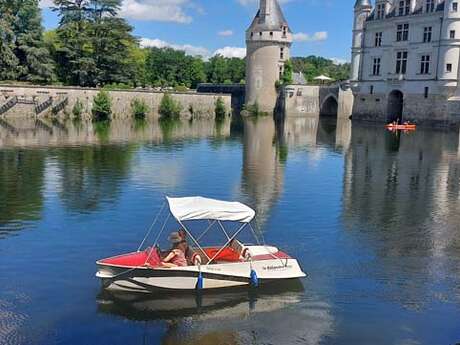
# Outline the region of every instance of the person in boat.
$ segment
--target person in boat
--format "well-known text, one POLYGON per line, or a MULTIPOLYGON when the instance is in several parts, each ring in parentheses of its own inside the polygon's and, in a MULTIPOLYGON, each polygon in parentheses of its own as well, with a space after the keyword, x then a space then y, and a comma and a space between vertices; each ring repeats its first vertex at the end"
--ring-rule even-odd
POLYGON ((170 268, 188 266, 187 260, 185 255, 187 247, 187 241, 180 236, 178 232, 174 232, 170 234, 169 239, 172 244, 172 248, 170 252, 161 262, 161 266, 170 268))
POLYGON ((178 232, 178 234, 183 241, 185 241, 185 245, 186 247, 185 252, 185 256, 188 262, 191 262, 193 255, 194 254, 188 243, 187 238, 187 231, 186 233, 185 229, 181 228, 178 232))

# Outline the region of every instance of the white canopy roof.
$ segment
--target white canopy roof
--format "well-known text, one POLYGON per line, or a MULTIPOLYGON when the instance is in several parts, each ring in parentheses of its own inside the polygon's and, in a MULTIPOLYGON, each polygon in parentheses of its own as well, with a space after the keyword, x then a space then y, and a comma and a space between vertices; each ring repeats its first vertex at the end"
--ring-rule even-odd
POLYGON ((230 221, 245 223, 249 223, 255 216, 255 211, 242 203, 222 201, 200 197, 171 198, 167 196, 167 199, 171 213, 178 221, 197 220, 207 220, 230 221))
POLYGON ((328 81, 332 81, 333 79, 324 75, 321 75, 314 78, 314 80, 328 81))

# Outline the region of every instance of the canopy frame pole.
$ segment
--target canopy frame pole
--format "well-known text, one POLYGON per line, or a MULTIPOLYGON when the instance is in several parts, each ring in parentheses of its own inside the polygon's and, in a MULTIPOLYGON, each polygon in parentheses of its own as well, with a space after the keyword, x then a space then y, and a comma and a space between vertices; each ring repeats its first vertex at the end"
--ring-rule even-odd
POLYGON ((160 209, 160 210, 157 214, 147 233, 137 250, 137 252, 140 252, 141 249, 145 243, 147 239, 150 235, 156 223, 166 204, 164 201, 160 209))
MULTIPOLYGON (((168 216, 163 224, 163 225, 159 233, 156 238, 154 243, 153 246, 156 246, 159 239, 165 228, 168 221, 170 217, 170 214, 168 214, 168 216)), ((148 262, 152 255, 153 251, 154 250, 150 250, 149 254, 146 260, 145 259, 144 267, 147 262, 148 262)))
POLYGON ((260 227, 259 227, 257 222, 256 219, 253 219, 249 224, 252 231, 257 240, 259 245, 261 244, 266 250, 269 254, 269 255, 275 259, 278 259, 285 267, 287 264, 287 260, 285 264, 282 259, 277 257, 277 256, 270 252, 264 238, 263 234, 260 230, 260 227), (260 243, 258 236, 257 237, 255 231, 253 228, 251 224, 252 221, 260 234, 261 233, 261 234, 263 241, 264 242, 260 243))
POLYGON ((261 243, 258 236, 257 235, 251 223, 252 221, 249 223, 248 223, 252 233, 258 245, 262 244, 261 243))
POLYGON ((204 236, 204 235, 208 233, 208 232, 216 222, 215 220, 211 222, 210 223, 210 224, 206 229, 197 239, 197 241, 200 241, 204 236))
POLYGON ((194 237, 188 229, 180 220, 176 218, 177 221, 186 232, 187 234, 197 246, 202 253, 206 256, 208 260, 210 260, 209 256, 206 253, 194 237))
POLYGON ((246 227, 247 223, 245 223, 241 225, 241 226, 235 233, 220 249, 207 264, 208 265, 224 250, 239 234, 242 230, 246 227))
POLYGON ((228 241, 230 238, 228 234, 225 229, 220 220, 218 221, 217 221, 222 230, 227 238, 228 241))

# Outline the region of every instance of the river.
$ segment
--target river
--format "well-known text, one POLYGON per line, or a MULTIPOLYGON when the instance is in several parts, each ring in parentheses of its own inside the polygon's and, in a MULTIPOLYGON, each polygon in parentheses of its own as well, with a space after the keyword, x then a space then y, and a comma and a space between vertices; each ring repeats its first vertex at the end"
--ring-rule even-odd
POLYGON ((110 126, 68 121, 32 120, 28 121, 0 120, 0 344, 107 344, 220 345, 253 344, 454 345, 460 342, 460 144, 458 131, 420 129, 413 133, 391 133, 376 125, 351 125, 349 121, 290 118, 277 124, 269 117, 233 123, 198 120, 182 122, 133 122, 113 121, 110 126), (183 196, 197 195, 245 202, 257 210, 260 229, 266 242, 278 246, 298 259, 308 277, 296 284, 260 291, 227 291, 221 294, 164 297, 131 295, 114 296, 103 292, 95 275, 95 260, 136 249, 164 200, 164 195, 183 196))

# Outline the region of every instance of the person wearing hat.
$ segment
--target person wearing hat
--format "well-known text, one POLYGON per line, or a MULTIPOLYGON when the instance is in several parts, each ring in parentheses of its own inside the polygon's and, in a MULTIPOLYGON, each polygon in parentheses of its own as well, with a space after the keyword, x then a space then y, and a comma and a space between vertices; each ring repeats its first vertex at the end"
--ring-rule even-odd
POLYGON ((162 260, 161 265, 164 267, 170 267, 168 268, 176 267, 180 267, 187 266, 187 260, 185 254, 188 246, 186 240, 183 239, 178 232, 174 232, 169 235, 169 240, 172 244, 172 248, 169 254, 162 260))

